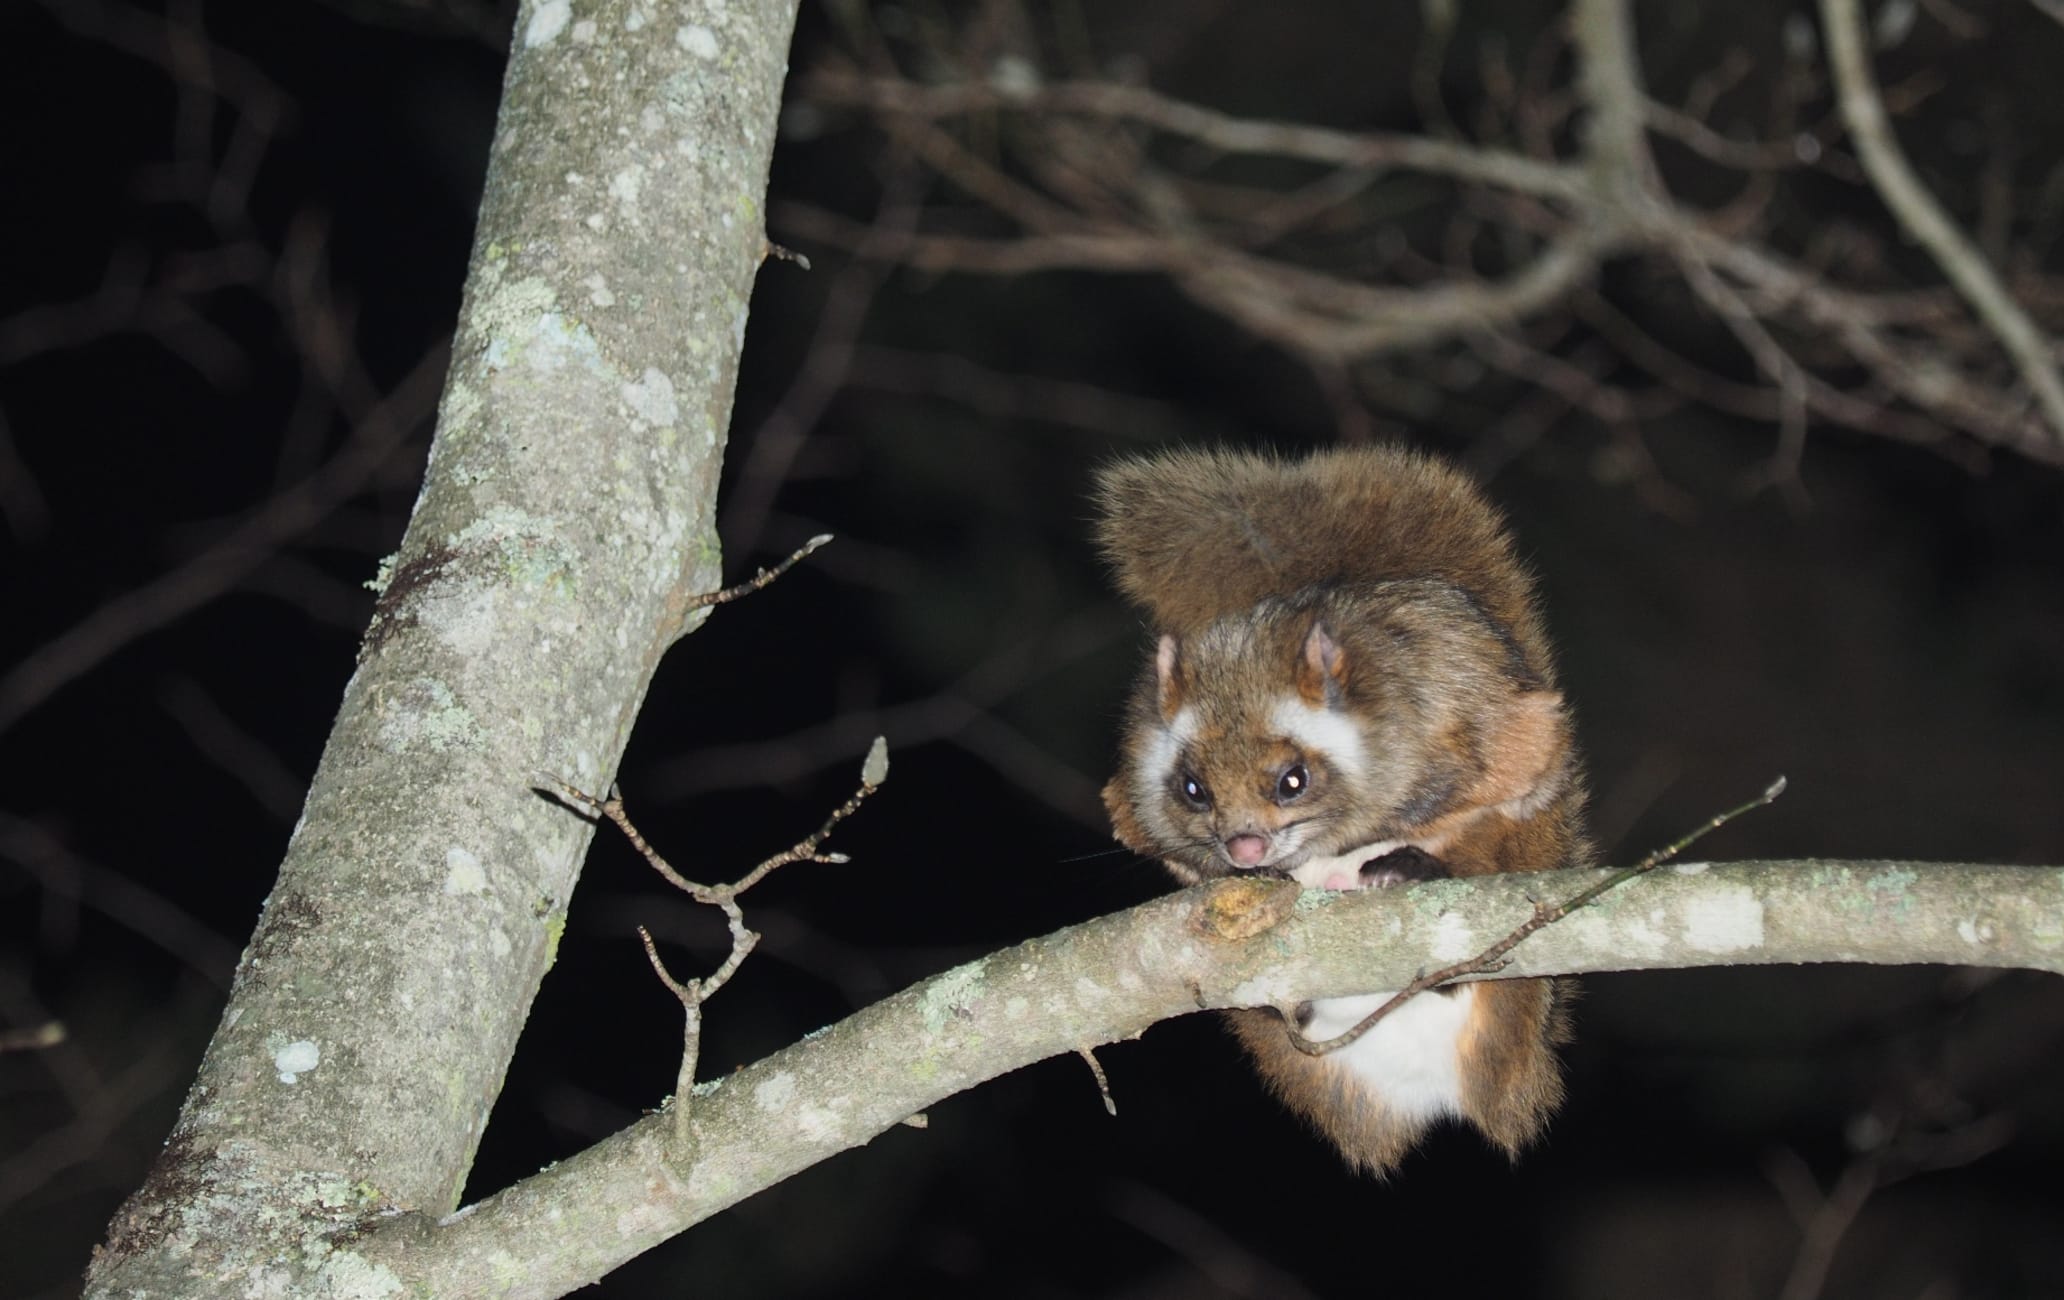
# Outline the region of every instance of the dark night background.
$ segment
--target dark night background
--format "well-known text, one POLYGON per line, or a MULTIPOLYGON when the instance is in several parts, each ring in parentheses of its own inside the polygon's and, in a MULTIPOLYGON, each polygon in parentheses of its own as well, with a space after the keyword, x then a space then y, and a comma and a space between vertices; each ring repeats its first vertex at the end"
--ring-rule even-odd
MULTIPOLYGON (((794 233, 814 210, 870 223, 889 197, 980 227, 858 111, 808 102, 804 74, 850 49, 853 6, 804 5, 770 197, 770 234, 813 258, 760 272, 727 460, 725 569, 741 578, 821 530, 841 540, 680 645, 659 675, 620 775, 647 836, 705 878, 734 874, 806 833, 852 787, 870 735, 888 735, 895 779, 835 836, 852 866, 789 868, 746 901, 767 943, 709 1009, 704 1074, 746 1063, 932 971, 1163 891, 1159 871, 1112 849, 1096 800, 1142 637, 1087 548, 1086 479, 1100 460, 1174 439, 1299 447, 1368 432, 1447 452, 1483 471, 1539 572, 1593 776, 1596 835, 1609 860, 1628 861, 1786 773, 1791 793, 1700 847, 1699 854, 2064 862, 2064 486, 2058 466, 1954 436, 1928 447, 1819 426, 1775 485, 1773 425, 1691 404, 1617 430, 1447 346, 1367 369, 1346 405, 1300 361, 1201 310, 1154 275, 946 275, 862 263, 794 233)), ((167 1132, 299 808, 374 597, 361 586, 397 541, 418 481, 441 361, 401 401, 405 438, 360 463, 365 411, 447 337, 457 309, 510 15, 455 7, 38 0, 1 9, 0 546, 0 1032, 62 1020, 64 1044, 0 1055, 0 1295, 62 1297, 167 1132), (84 670, 31 691, 19 669, 48 661, 84 670), (200 23, 216 53, 200 90, 187 32, 200 23)), ((1516 1167, 1463 1131, 1441 1132, 1388 1184, 1357 1180, 1263 1095, 1216 1024, 1195 1016, 1102 1051, 1120 1113, 1109 1119, 1081 1062, 1057 1059, 997 1081, 700 1226, 602 1282, 609 1297, 1342 1295, 2006 1297, 2064 1295, 2064 990, 2044 976, 1941 969, 1786 968, 1587 979, 1565 1113, 1516 1167), (1800 1261, 1832 1247, 1824 1286, 1800 1261)), ((1164 4, 1041 8, 1021 49, 1004 6, 879 7, 873 21, 911 70, 957 40, 1085 66, 1142 68, 1155 88, 1230 112, 1356 128, 1421 129, 1409 88, 1419 18, 1407 6, 1164 4)), ((680 1018, 632 935, 646 923, 689 964, 721 953, 721 922, 674 900, 620 841, 600 834, 467 1193, 486 1193, 621 1126, 671 1088, 680 1018)), ((1883 73, 1934 77, 1900 131, 1954 213, 2003 171, 2024 271, 2052 270, 2064 28, 2033 6, 1944 4, 1884 40, 1883 73)), ((1762 3, 1713 23, 1642 5, 1644 69, 1666 100, 1736 48, 1775 58, 1787 10, 1762 3)), ((1465 15, 1443 69, 1442 94, 1467 123, 1483 52, 1537 48, 1557 11, 1514 0, 1465 15)), ((1613 266, 1603 289, 1655 321, 1682 314, 1677 346, 1745 385, 1754 367, 1651 268, 1613 266)), ((1878 220, 1867 188, 1810 174, 1787 182, 1792 226, 1878 220)), ((1682 194, 1705 184, 1695 163, 1658 149, 1682 194)), ((1549 353, 1584 356, 1579 333, 1543 339, 1549 353)))

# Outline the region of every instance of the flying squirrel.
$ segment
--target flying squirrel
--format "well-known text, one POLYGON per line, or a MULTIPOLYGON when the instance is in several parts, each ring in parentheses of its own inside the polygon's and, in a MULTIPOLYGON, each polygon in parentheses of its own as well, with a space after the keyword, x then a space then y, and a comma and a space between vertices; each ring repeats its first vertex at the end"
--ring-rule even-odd
MULTIPOLYGON (((1464 473, 1407 449, 1361 446, 1292 459, 1226 450, 1178 450, 1112 464, 1098 475, 1099 541, 1123 592, 1147 613, 1157 644, 1127 708, 1119 770, 1102 792, 1118 841, 1160 861, 1183 884, 1251 872, 1291 878, 1312 889, 1387 887, 1420 879, 1588 865, 1583 778, 1532 583, 1500 515, 1464 473)), ((1471 983, 1415 997, 1341 1051, 1307 1056, 1288 1041, 1285 1017, 1311 1040, 1342 1034, 1390 996, 1385 992, 1225 1013, 1271 1089, 1329 1138, 1355 1168, 1387 1174, 1435 1121, 1459 1116, 1511 1156, 1536 1137, 1563 1095, 1554 1047, 1567 1039, 1566 985, 1527 979, 1471 983)))

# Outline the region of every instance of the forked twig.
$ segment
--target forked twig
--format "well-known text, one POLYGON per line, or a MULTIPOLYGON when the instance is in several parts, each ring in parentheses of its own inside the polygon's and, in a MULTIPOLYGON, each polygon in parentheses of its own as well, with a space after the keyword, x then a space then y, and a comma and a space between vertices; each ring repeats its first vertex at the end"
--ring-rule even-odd
MULTIPOLYGON (((843 853, 820 851, 824 838, 887 780, 888 760, 885 738, 876 737, 863 764, 861 783, 854 795, 832 812, 817 830, 791 847, 764 860, 736 882, 708 886, 685 878, 653 848, 633 824, 614 785, 603 799, 553 777, 550 785, 567 801, 612 822, 661 877, 697 901, 723 910, 733 942, 725 959, 708 975, 683 981, 673 976, 660 956, 650 932, 641 925, 637 931, 647 957, 657 977, 679 1001, 684 1011, 683 1050, 671 1104, 676 1142, 687 1141, 689 1104, 695 1079, 702 1005, 731 979, 761 938, 746 926, 737 898, 780 866, 799 861, 841 865, 850 859, 843 853)), ((764 585, 827 538, 818 538, 772 572, 763 571, 753 582, 716 596, 725 600, 764 585)))
POLYGON ((1320 1056, 1348 1047, 1409 999, 1463 977, 1495 973, 1509 964, 1508 953, 1532 934, 1593 902, 1606 893, 1670 860, 1707 834, 1739 816, 1771 803, 1785 790, 1786 780, 1781 776, 1756 798, 1719 814, 1681 838, 1554 906, 1536 902, 1534 915, 1498 941, 1476 955, 1419 976, 1350 1029, 1323 1041, 1310 1040, 1286 1023, 1286 1034, 1294 1048, 1310 1056, 1320 1056))

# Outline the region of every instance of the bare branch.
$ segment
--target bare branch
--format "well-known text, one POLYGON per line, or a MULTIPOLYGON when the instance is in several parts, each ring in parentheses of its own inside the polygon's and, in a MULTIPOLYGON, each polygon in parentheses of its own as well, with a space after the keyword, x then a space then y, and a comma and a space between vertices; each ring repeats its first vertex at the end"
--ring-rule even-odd
POLYGON ((1148 88, 1104 82, 1061 82, 1021 91, 972 82, 922 86, 896 78, 867 78, 837 69, 814 73, 804 90, 820 102, 874 108, 895 115, 935 118, 990 111, 1063 113, 1129 121, 1155 128, 1229 154, 1260 154, 1352 169, 1397 168, 1495 186, 1546 198, 1581 198, 1587 185, 1578 169, 1489 148, 1410 135, 1337 131, 1303 124, 1242 119, 1156 93, 1148 88))
MULTIPOLYGON (((1062 931, 943 973, 699 1091, 692 1150, 684 1159, 672 1144, 670 1118, 651 1115, 589 1149, 434 1226, 412 1219, 378 1227, 335 1257, 339 1269, 375 1263, 451 1297, 476 1296, 490 1260, 523 1261, 522 1280, 502 1295, 540 1298, 597 1273, 827 1156, 866 1141, 948 1096, 1031 1062, 1140 1033, 1156 1020, 1210 1006, 1263 1005, 1401 986, 1449 930, 1501 932, 1536 912, 1529 891, 1579 897, 1614 873, 1577 871, 1477 877, 1354 894, 1314 894, 1300 907, 1290 883, 1225 880, 1062 931), (1292 891, 1270 923, 1229 936, 1200 923, 1225 889, 1292 891), (1034 1013, 1059 998, 1064 1014, 1034 1013)), ((2054 927, 2064 869, 1924 863, 1811 861, 1682 865, 1652 872, 1531 938, 1499 978, 1614 970, 1825 961, 2015 965, 2064 973, 2054 927)))
POLYGON ((1657 850, 1630 867, 1618 871, 1557 905, 1536 902, 1534 915, 1478 954, 1419 976, 1345 1032, 1323 1041, 1310 1040, 1286 1021, 1286 1033, 1293 1047, 1308 1055, 1321 1056, 1348 1047, 1409 999, 1464 977, 1494 974, 1506 968, 1509 953, 1528 937, 1591 904, 1610 891, 1676 857, 1695 842, 1739 816, 1771 803, 1782 794, 1787 782, 1780 776, 1759 797, 1715 816, 1682 838, 1657 850))
MULTIPOLYGON (((1494 42, 1479 51, 1485 107, 1473 141, 1460 138, 1438 97, 1421 90, 1433 135, 1342 131, 1271 120, 1244 120, 1131 83, 1044 79, 1029 65, 924 84, 898 74, 884 47, 872 47, 866 74, 845 63, 818 70, 806 84, 816 102, 868 109, 900 149, 928 163, 962 195, 1018 227, 1017 234, 972 235, 962 223, 915 229, 901 250, 863 249, 860 228, 821 211, 788 210, 800 233, 927 270, 1007 276, 1062 269, 1163 275, 1200 305, 1290 352, 1311 372, 1344 430, 1369 427, 1341 371, 1349 362, 1407 351, 1426 353, 1519 325, 1567 321, 1573 300, 1615 258, 1640 257, 1677 275, 1743 345, 1771 386, 1749 396, 1720 383, 1675 384, 1679 392, 1716 394, 1724 408, 1778 425, 1769 479, 1791 492, 1811 418, 1937 446, 1967 463, 1983 458, 1949 434, 2064 463, 2064 437, 2025 402, 2001 391, 1996 334, 2051 411, 2040 333, 1981 309, 1982 328, 1944 306, 1949 294, 1896 282, 1882 234, 1848 222, 1797 230, 1783 171, 1862 179, 1864 170, 1827 144, 1840 127, 1840 108, 1802 122, 1798 106, 1821 98, 1815 65, 1797 59, 1772 72, 1760 140, 1736 141, 1707 121, 1721 96, 1741 89, 1758 65, 1742 53, 1693 83, 1680 111, 1646 93, 1629 0, 1573 0, 1566 27, 1543 35, 1517 75, 1494 42), (1387 225, 1349 270, 1319 266, 1296 233, 1335 238, 1425 192, 1395 179, 1406 171, 1452 183, 1458 191, 1435 257, 1387 225), (1724 205, 1698 211, 1668 193, 1651 159, 1647 132, 1667 134, 1744 181, 1724 205), (1212 163, 1229 156, 1265 156, 1324 169, 1266 184, 1226 178, 1212 163), (1581 111, 1578 159, 1561 160, 1570 118, 1581 111), (1565 53, 1575 53, 1575 78, 1556 84, 1565 53), (1188 147, 1156 152, 1155 135, 1188 147)), ((1502 348, 1489 359, 1633 439, 1629 391, 1502 348)), ((2015 292, 2030 309, 2060 310, 2052 280, 2032 269, 2040 234, 2015 250, 2015 292)), ((1944 83, 1930 70, 1871 95, 1880 120, 1921 103, 1944 83)), ((1986 201, 1991 233, 2055 224, 2013 213, 2009 177, 1995 164, 1986 201)), ((1560 417, 1563 405, 1520 402, 1489 433, 1560 417)), ((942 67, 991 68, 989 47, 973 36, 968 48, 939 48, 942 67)), ((1448 32, 1434 23, 1414 76, 1434 75, 1448 32)))
POLYGON ((449 356, 441 346, 423 357, 384 400, 380 402, 331 459, 301 482, 273 497, 220 540, 163 575, 104 602, 78 624, 31 652, 0 677, 0 732, 130 642, 217 597, 266 561, 278 546, 317 523, 374 475, 432 411, 449 356))
POLYGON ((227 991, 239 949, 169 898, 120 872, 74 853, 55 835, 33 821, 0 810, 0 855, 24 868, 35 877, 51 900, 65 907, 82 907, 97 912, 137 937, 175 957, 213 987, 227 991))
POLYGON ((1579 87, 1589 111, 1583 130, 1583 145, 1587 163, 1608 194, 1621 203, 1640 204, 1657 191, 1645 137, 1649 101, 1640 84, 1638 60, 1631 21, 1630 0, 1572 0, 1569 19, 1573 42, 1579 55, 1579 87))
POLYGON ((2054 345, 2006 291, 1988 263, 1913 173, 1890 127, 1869 62, 1858 0, 1819 0, 1841 112, 1873 184, 1903 228, 1928 249, 1945 274, 1997 336, 2044 411, 2052 438, 2064 444, 2064 385, 2054 361, 2054 345))
POLYGON ((1794 1152, 1786 1151, 1769 1162, 1770 1175, 1800 1221, 1803 1240, 1779 1296, 1781 1300, 1813 1300, 1822 1295, 1826 1278, 1841 1240, 1879 1184, 1877 1162, 1866 1159, 1849 1163, 1827 1195, 1821 1196, 1809 1170, 1794 1152))
POLYGON ((728 588, 691 597, 687 602, 691 610, 730 602, 765 588, 810 554, 833 540, 831 534, 819 534, 811 538, 772 569, 762 569, 751 579, 728 588))
MULTIPOLYGON (((838 865, 849 861, 845 854, 819 852, 821 844, 837 824, 856 811, 886 780, 889 764, 886 742, 877 735, 863 763, 861 783, 855 794, 830 814, 818 830, 790 848, 761 862, 736 883, 707 886, 686 879, 648 842, 629 817, 617 790, 600 799, 564 781, 552 779, 552 787, 568 801, 611 821, 661 878, 702 903, 717 907, 725 914, 732 945, 716 969, 706 976, 682 981, 673 975, 660 956, 650 931, 641 924, 636 930, 654 973, 682 1005, 684 1016, 683 1045, 674 1093, 668 1107, 674 1118, 674 1137, 684 1151, 690 1139, 689 1115, 694 1087, 703 1004, 729 982, 758 943, 761 935, 747 928, 737 898, 779 867, 799 860, 838 865)), ((716 594, 726 599, 764 586, 829 537, 819 537, 771 572, 764 571, 752 582, 716 594)))
POLYGON ((746 449, 731 501, 723 508, 720 530, 730 546, 747 552, 757 546, 764 533, 775 497, 828 405, 849 377, 855 346, 882 277, 887 256, 907 244, 917 218, 915 168, 897 164, 873 222, 858 240, 866 253, 831 277, 807 358, 775 408, 749 436, 733 439, 746 449))
POLYGON ((1078 1049, 1078 1053, 1088 1066, 1092 1073, 1108 1115, 1116 1118, 1118 1111, 1105 1070, 1095 1054, 1093 1048, 1086 1046, 1078 1049))
POLYGON ((1268 288, 1269 276, 1228 274, 1222 267, 1178 280, 1191 296, 1218 308, 1258 332, 1303 352, 1334 358, 1361 358, 1409 347, 1429 346, 1471 331, 1492 329, 1513 323, 1558 300, 1595 275, 1601 261, 1621 238, 1614 226, 1604 224, 1570 232, 1509 277, 1495 281, 1456 280, 1407 292, 1335 282, 1340 292, 1332 295, 1353 308, 1339 314, 1317 311, 1268 288))
POLYGON ((63 1022, 52 1020, 30 1027, 0 1031, 0 1054, 49 1048, 66 1041, 67 1029, 63 1022))

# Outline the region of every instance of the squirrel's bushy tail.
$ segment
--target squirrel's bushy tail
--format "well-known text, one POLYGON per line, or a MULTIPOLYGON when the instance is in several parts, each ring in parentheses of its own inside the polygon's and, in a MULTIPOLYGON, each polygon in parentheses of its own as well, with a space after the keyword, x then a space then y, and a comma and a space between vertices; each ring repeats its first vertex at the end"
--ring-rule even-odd
POLYGON ((1339 448, 1296 460, 1224 449, 1177 449, 1112 463, 1097 475, 1098 541, 1125 595, 1148 612, 1157 629, 1185 636, 1226 614, 1248 610, 1262 600, 1325 584, 1426 577, 1444 580, 1468 593, 1527 646, 1545 643, 1531 600, 1531 579, 1516 557, 1499 515, 1468 477, 1440 460, 1394 446, 1339 448))

